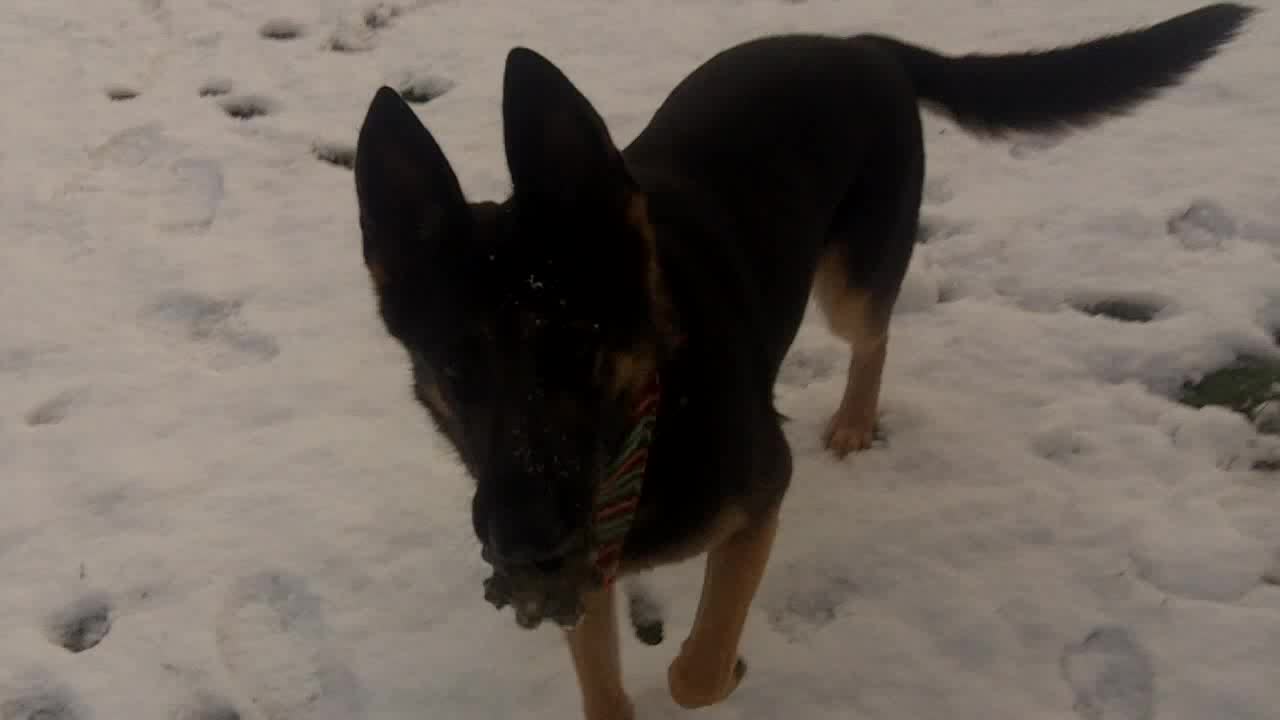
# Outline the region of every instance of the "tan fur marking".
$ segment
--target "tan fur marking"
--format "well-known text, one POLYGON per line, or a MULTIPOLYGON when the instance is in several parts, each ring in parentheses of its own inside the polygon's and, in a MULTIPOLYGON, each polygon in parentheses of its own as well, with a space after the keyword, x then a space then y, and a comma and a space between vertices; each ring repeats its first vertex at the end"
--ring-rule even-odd
POLYGON ((656 325, 665 342, 673 346, 678 340, 677 328, 674 308, 661 271, 657 242, 657 235, 649 214, 647 197, 642 193, 636 192, 631 195, 627 208, 627 221, 638 233, 646 246, 647 270, 647 283, 649 294, 651 311, 656 325))
POLYGON ((610 377, 611 384, 615 392, 619 394, 628 393, 638 393, 643 388, 654 371, 656 366, 656 359, 652 352, 637 351, 635 352, 619 353, 612 355, 612 373, 610 377))
POLYGON ((379 263, 370 261, 366 263, 367 269, 374 284, 378 287, 385 287, 390 279, 384 267, 379 263))
POLYGON ((738 687, 743 673, 739 665, 739 645, 749 610, 764 575, 778 527, 778 518, 775 511, 758 523, 747 527, 712 548, 708 555, 699 606, 690 633, 668 671, 669 689, 674 700, 683 707, 691 709, 712 705, 725 699, 738 687))
POLYGON ((632 720, 634 716, 633 707, 623 687, 614 588, 609 588, 589 593, 584 597, 585 613, 578 626, 566 634, 582 696, 585 720, 632 720))
POLYGON ((840 250, 831 250, 820 259, 814 282, 814 294, 833 334, 856 346, 863 347, 883 341, 888 330, 875 320, 869 293, 848 286, 844 252, 840 250))
POLYGON ((418 397, 440 415, 444 418, 448 419, 452 419, 453 415, 438 386, 433 383, 422 383, 416 386, 418 397))
POLYGON ((876 313, 869 292, 849 287, 843 250, 835 249, 821 257, 814 281, 814 294, 832 332, 850 344, 852 352, 845 388, 840 405, 829 421, 824 437, 826 447, 840 458, 852 452, 869 448, 873 441, 881 381, 887 353, 888 332, 887 313, 876 313))

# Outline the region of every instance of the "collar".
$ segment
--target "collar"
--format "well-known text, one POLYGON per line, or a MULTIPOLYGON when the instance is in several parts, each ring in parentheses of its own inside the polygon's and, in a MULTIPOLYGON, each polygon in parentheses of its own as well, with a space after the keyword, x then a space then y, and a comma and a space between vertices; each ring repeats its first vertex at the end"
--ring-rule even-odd
POLYGON ((650 447, 661 399, 661 386, 656 370, 651 376, 631 412, 632 428, 625 440, 620 451, 606 469, 604 480, 597 490, 593 508, 591 529, 592 563, 604 587, 610 587, 616 579, 626 537, 633 524, 645 480, 650 447))

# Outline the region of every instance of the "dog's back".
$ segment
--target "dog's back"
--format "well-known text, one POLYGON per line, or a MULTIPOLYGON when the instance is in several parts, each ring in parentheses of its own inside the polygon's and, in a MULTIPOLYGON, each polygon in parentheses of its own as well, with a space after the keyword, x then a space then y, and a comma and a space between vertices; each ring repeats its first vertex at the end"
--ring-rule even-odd
POLYGON ((885 36, 786 35, 763 38, 722 51, 692 73, 674 89, 639 136, 623 152, 631 172, 653 197, 654 220, 673 230, 668 243, 700 243, 711 247, 675 250, 709 265, 703 280, 745 295, 734 304, 749 316, 737 321, 761 354, 761 379, 769 388, 797 331, 812 289, 834 332, 853 345, 855 355, 843 401, 828 430, 827 444, 839 455, 869 446, 890 314, 911 257, 917 229, 925 162, 919 105, 937 107, 969 131, 992 138, 1011 132, 1058 132, 1085 127, 1126 112, 1176 84, 1233 37, 1253 11, 1244 5, 1220 2, 1143 29, 1047 51, 951 57, 885 36))
MULTIPOLYGON (((696 241, 726 243, 741 263, 718 261, 722 272, 740 272, 750 292, 766 354, 767 382, 771 383, 797 328, 819 254, 828 240, 836 211, 865 179, 882 186, 907 182, 876 162, 885 142, 898 145, 889 164, 919 146, 917 105, 905 72, 888 52, 846 39, 816 36, 771 37, 741 45, 710 60, 676 87, 641 134, 623 152, 633 173, 648 192, 679 194, 679 212, 697 214, 697 226, 711 229, 696 241)), ((884 247, 866 247, 873 256, 883 255, 884 247)), ((660 200, 652 204, 660 218, 664 207, 660 200)))

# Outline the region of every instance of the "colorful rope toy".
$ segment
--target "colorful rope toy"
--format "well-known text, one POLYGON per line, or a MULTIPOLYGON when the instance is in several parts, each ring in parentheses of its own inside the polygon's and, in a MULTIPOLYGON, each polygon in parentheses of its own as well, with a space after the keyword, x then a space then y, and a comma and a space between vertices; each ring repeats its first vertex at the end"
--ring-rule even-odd
POLYGON ((587 587, 609 587, 615 583, 626 537, 632 526, 642 493, 661 396, 660 382, 655 372, 640 394, 630 416, 632 426, 618 453, 605 469, 604 478, 597 487, 587 534, 588 543, 585 566, 569 567, 553 576, 546 576, 532 570, 505 571, 496 569, 484 583, 485 599, 500 610, 514 604, 517 623, 525 628, 534 629, 547 617, 568 628, 576 625, 582 614, 581 592, 587 587))

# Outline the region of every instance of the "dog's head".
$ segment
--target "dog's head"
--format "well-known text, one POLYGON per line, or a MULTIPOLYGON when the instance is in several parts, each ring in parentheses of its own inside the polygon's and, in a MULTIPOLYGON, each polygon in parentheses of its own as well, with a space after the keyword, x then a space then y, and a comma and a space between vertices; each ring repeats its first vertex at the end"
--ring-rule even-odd
POLYGON ((358 140, 355 174, 364 256, 386 328, 409 352, 415 394, 477 482, 472 511, 475 532, 494 566, 555 569, 582 551, 596 486, 630 428, 630 411, 669 346, 670 319, 645 198, 633 181, 599 114, 559 70, 533 51, 517 49, 508 54, 504 80, 503 115, 505 148, 513 189, 505 202, 469 203, 439 145, 395 91, 382 87, 372 100, 358 140))

